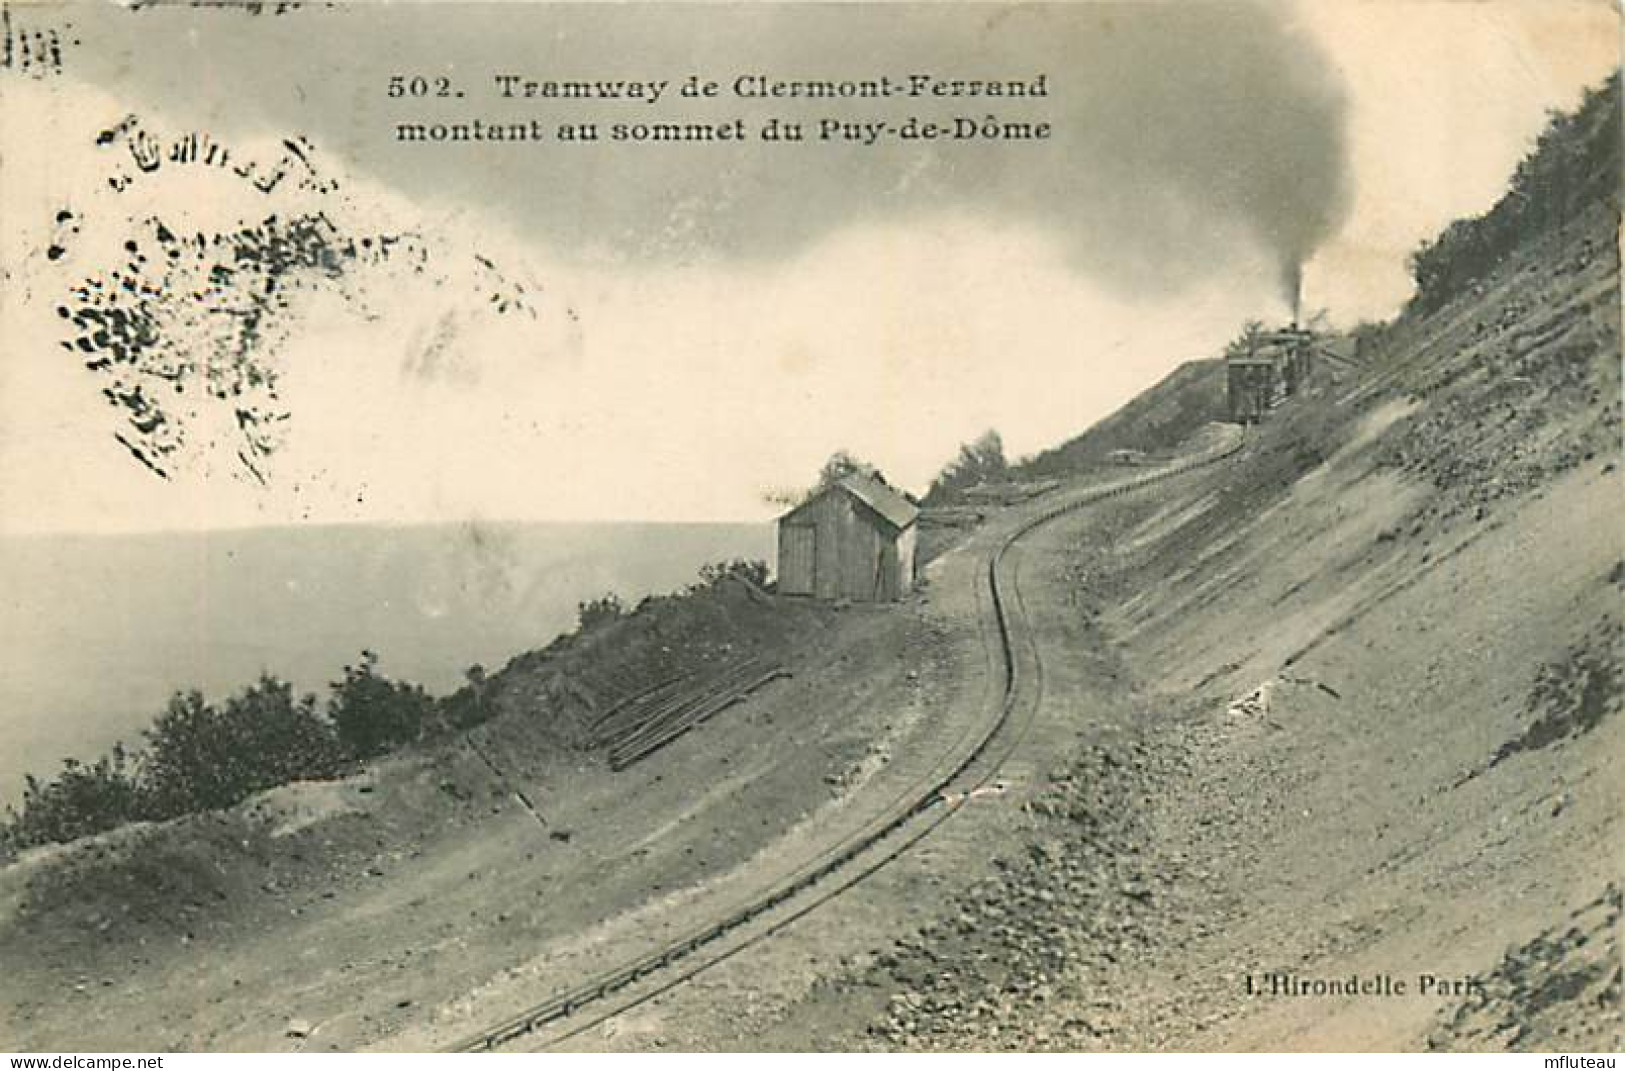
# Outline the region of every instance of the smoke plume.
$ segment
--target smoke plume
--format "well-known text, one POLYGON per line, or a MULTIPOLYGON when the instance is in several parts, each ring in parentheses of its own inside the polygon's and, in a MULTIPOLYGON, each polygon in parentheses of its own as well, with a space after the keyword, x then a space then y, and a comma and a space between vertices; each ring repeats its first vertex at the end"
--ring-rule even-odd
POLYGON ((1113 15, 1087 4, 1080 11, 1037 9, 1033 21, 1063 20, 1051 62, 1082 83, 1082 92, 1068 102, 1064 116, 1068 136, 1034 179, 1070 183, 1070 190, 1038 185, 1030 206, 1070 215, 1078 255, 1107 278, 1135 285, 1178 284, 1228 269, 1249 243, 1275 266, 1283 300, 1290 305, 1297 295, 1303 265, 1342 222, 1350 205, 1351 183, 1345 140, 1346 108, 1338 78, 1315 43, 1285 20, 1285 8, 1248 4, 1134 5, 1113 15))
POLYGON ((1193 3, 722 5, 695 14, 684 5, 467 5, 451 20, 438 5, 352 5, 254 21, 168 6, 103 19, 101 56, 141 55, 135 71, 123 60, 106 77, 137 82, 167 111, 184 117, 199 106, 189 56, 239 77, 232 119, 342 147, 360 166, 417 195, 479 204, 506 215, 518 232, 554 249, 594 249, 638 260, 710 258, 777 260, 850 225, 960 215, 1034 225, 1062 241, 1077 265, 1122 294, 1167 293, 1261 255, 1276 267, 1283 286, 1342 220, 1350 196, 1342 92, 1334 70, 1284 4, 1218 1, 1193 3), (388 136, 394 122, 424 119, 617 123, 745 119, 754 135, 730 144, 469 146, 402 144, 388 136), (742 99, 731 92, 736 77, 754 74, 783 81, 893 79, 1047 80, 1042 98, 742 99), (1048 121, 1054 135, 1045 141, 907 140, 888 135, 869 145, 817 139, 816 126, 825 118, 901 123, 909 118, 1048 121), (545 78, 669 80, 659 103, 573 101, 552 107, 497 98, 489 71, 545 78), (358 110, 358 87, 387 84, 390 73, 425 66, 458 73, 467 102, 379 99, 358 110), (765 144, 753 133, 773 117, 807 124, 809 138, 801 144, 765 144), (715 99, 683 98, 677 88, 693 74, 719 82, 715 99), (189 42, 184 57, 163 59, 176 42, 189 42), (278 34, 298 44, 273 49, 278 34))

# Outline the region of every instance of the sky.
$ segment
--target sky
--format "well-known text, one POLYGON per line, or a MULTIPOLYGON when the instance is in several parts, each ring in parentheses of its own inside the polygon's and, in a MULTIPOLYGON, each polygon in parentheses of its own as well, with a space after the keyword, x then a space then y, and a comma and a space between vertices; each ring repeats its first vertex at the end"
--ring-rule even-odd
POLYGON ((60 73, 1 71, 0 176, 0 532, 106 532, 255 525, 466 520, 761 520, 839 448, 872 460, 899 484, 920 492, 960 443, 996 427, 1015 456, 1075 435, 1187 359, 1215 354, 1247 319, 1286 317, 1290 279, 1302 269, 1305 305, 1344 325, 1393 315, 1409 293, 1405 254, 1452 219, 1488 208, 1553 108, 1567 108, 1618 64, 1619 26, 1608 3, 1318 0, 1296 4, 849 5, 363 5, 256 15, 168 6, 12 5, 15 29, 58 27, 65 49, 60 73), (132 413, 102 393, 134 382, 62 349, 73 291, 139 254, 141 279, 158 279, 153 234, 215 235, 318 213, 343 237, 410 234, 412 255, 309 274, 262 323, 247 365, 275 374, 274 392, 219 348, 255 295, 176 270, 152 299, 184 392, 161 398, 174 447, 157 475, 130 450, 132 413), (390 136, 397 121, 576 122, 902 120, 986 116, 1053 125, 1047 141, 846 144, 400 144, 390 136), (1045 82, 1042 98, 742 101, 728 92, 739 74, 789 80, 907 77, 1045 82), (299 138, 292 176, 264 195, 228 169, 165 161, 149 173, 131 165, 141 145, 169 146, 194 131, 266 174, 299 138), (499 99, 497 75, 667 83, 660 102, 499 99), (240 417, 206 396, 229 373, 267 414, 265 452, 244 463, 240 417), (446 78, 462 98, 390 98, 391 74, 446 78), (716 99, 682 99, 677 89, 690 73, 721 83, 716 99))

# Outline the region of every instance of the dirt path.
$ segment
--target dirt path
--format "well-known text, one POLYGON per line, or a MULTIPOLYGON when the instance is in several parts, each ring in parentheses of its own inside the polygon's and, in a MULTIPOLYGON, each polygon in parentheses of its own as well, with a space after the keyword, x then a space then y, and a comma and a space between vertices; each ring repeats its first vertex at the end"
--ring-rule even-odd
POLYGON ((1183 526, 1223 497, 1224 478, 1196 479, 1182 500, 1118 502, 1047 528, 1024 547, 1021 568, 1046 667, 1043 703, 1004 793, 969 805, 922 848, 771 942, 573 1043, 604 1049, 1214 1049, 1616 1048, 1619 1043, 1619 886, 1615 863, 1625 756, 1618 702, 1620 548, 1609 523, 1618 484, 1600 465, 1573 474, 1494 519, 1399 545, 1378 536, 1418 504, 1413 492, 1352 461, 1310 481, 1245 539, 1207 550, 1200 587, 1180 580, 1167 561, 1192 561, 1183 526), (1456 618, 1464 599, 1481 611, 1456 618))
MULTIPOLYGON (((1610 522, 1618 479, 1598 463, 1473 523, 1419 522, 1412 539, 1393 538, 1425 505, 1422 489, 1377 467, 1372 445, 1407 414, 1376 411, 1371 429, 1265 509, 1226 510, 1235 492, 1224 469, 1182 477, 1177 494, 1116 498, 1035 531, 1012 561, 1043 664, 1041 695, 997 790, 974 797, 914 849, 836 901, 681 986, 570 1040, 584 1049, 1605 1048, 1617 1044, 1619 883, 1612 869, 1625 745, 1618 716, 1620 551, 1610 522), (1349 978, 1362 993, 1323 992, 1349 978)), ((456 832, 368 881, 300 899, 298 918, 174 951, 136 984, 80 991, 82 1040, 149 1030, 162 1047, 440 1047, 747 899, 882 812, 956 748, 996 694, 975 578, 1001 534, 1043 505, 1012 510, 933 566, 923 595, 900 609, 853 612, 799 660, 795 688, 742 709, 727 735, 685 738, 628 780, 569 770, 533 798, 571 840, 544 839, 531 816, 475 803, 456 832), (310 1017, 308 1037, 287 1038, 289 1017, 310 1017)), ((21 989, 10 1020, 26 1039, 65 1040, 76 1023, 21 989)), ((62 986, 86 970, 62 951, 31 970, 33 982, 62 986)))
POLYGON ((518 762, 510 738, 493 745, 516 782, 502 785, 468 748, 455 747, 389 760, 356 782, 293 787, 227 812, 129 831, 36 853, 0 871, 1 1033, 22 1048, 328 1050, 371 1046, 421 1047, 444 1043, 505 1005, 529 1001, 633 943, 659 940, 666 919, 727 896, 776 857, 769 846, 814 840, 858 817, 852 802, 888 790, 948 727, 922 714, 954 707, 956 690, 975 681, 958 662, 982 663, 980 641, 943 632, 924 605, 891 614, 856 607, 803 634, 788 667, 794 674, 622 774, 611 774, 594 755, 518 762), (516 786, 534 803, 545 824, 514 799, 516 786))
MULTIPOLYGON (((758 947, 715 967, 690 983, 570 1041, 569 1046, 589 1049, 866 1047, 875 1043, 866 1030, 894 996, 876 976, 902 965, 892 941, 900 930, 974 929, 977 921, 959 903, 967 897, 992 896, 994 884, 1022 854, 1034 810, 1066 769, 1065 757, 1093 747, 1129 748, 1130 728, 1111 722, 1112 696, 1121 671, 1114 655, 1072 591, 1049 574, 1071 567, 1062 551, 1104 511, 1143 510, 1154 498, 1142 491, 1137 498, 1113 499, 1060 520, 1024 539, 1014 554, 1022 607, 1038 635, 1042 664, 1034 711, 1002 759, 997 786, 974 797, 907 854, 758 947)), ((1028 519, 1093 491, 1098 484, 1066 488, 1049 500, 1012 511, 935 565, 929 589, 934 602, 976 574, 992 548, 1028 519)), ((945 602, 939 608, 960 613, 972 607, 945 602)), ((904 944, 902 949, 926 950, 924 941, 904 944)))
POLYGON ((953 767, 985 730, 994 687, 982 571, 1005 526, 993 528, 932 568, 926 592, 901 607, 849 609, 823 634, 807 635, 789 666, 794 678, 729 712, 726 723, 687 737, 623 774, 611 775, 590 760, 514 765, 514 784, 501 784, 476 750, 454 748, 389 761, 354 784, 294 787, 231 812, 117 834, 26 860, 3 875, 17 897, 0 928, 11 961, 27 965, 7 979, 8 1027, 27 1046, 265 1049, 434 1048, 656 947, 700 921, 727 913, 865 827, 953 767), (79 880, 74 903, 39 914, 41 890, 78 870, 116 878, 105 890, 79 880), (155 903, 156 919, 135 927, 117 889, 146 897, 179 895, 186 906, 177 914, 155 903), (215 873, 152 878, 180 856, 215 873), (514 803, 518 786, 535 807, 514 803))

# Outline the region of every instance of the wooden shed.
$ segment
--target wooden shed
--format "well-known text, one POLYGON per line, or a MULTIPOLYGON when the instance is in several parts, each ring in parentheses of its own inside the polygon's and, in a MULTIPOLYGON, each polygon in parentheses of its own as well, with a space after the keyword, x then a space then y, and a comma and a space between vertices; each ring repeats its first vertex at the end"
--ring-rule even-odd
POLYGON ((892 601, 911 591, 914 578, 918 508, 902 494, 879 479, 863 475, 850 475, 836 482, 778 519, 778 593, 860 601, 892 601))

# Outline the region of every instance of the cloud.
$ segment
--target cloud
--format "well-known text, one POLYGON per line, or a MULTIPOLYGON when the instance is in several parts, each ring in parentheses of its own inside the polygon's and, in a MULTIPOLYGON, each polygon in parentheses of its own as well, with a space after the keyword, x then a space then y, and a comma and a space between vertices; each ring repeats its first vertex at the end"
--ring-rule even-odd
MULTIPOLYGON (((1405 249, 1476 197, 1491 197, 1549 103, 1589 78, 1589 63, 1529 88, 1515 78, 1532 36, 1507 32, 1504 4, 1431 6, 1427 32, 1394 47, 1415 5, 1361 5, 1334 18, 1309 4, 1306 38, 1287 9, 1245 4, 712 6, 700 27, 690 6, 530 5, 506 8, 357 5, 252 19, 192 9, 73 8, 79 38, 61 77, 7 83, 0 253, 9 307, 0 322, 0 500, 29 504, 3 515, 8 528, 126 529, 340 521, 765 518, 772 492, 805 484, 832 450, 846 447, 920 489, 961 443, 994 426, 1018 454, 1071 436, 1185 359, 1213 354, 1246 318, 1280 312, 1279 279, 1339 226, 1348 196, 1339 69, 1356 88, 1354 163, 1362 180, 1358 224, 1311 264, 1316 303, 1354 293, 1364 315, 1403 298, 1405 249), (412 230, 443 257, 436 273, 356 274, 353 287, 319 288, 299 303, 275 349, 280 401, 292 416, 263 486, 204 463, 154 481, 119 449, 93 373, 58 348, 61 271, 118 263, 125 232, 86 224, 60 262, 46 258, 62 196, 88 221, 180 213, 198 229, 224 231, 263 220, 263 195, 201 185, 201 171, 111 193, 94 136, 135 109, 166 140, 200 129, 257 158, 275 158, 285 138, 305 137, 348 200, 337 221, 357 233, 412 230), (718 151, 713 148, 395 146, 384 134, 401 116, 487 114, 484 78, 507 69, 543 76, 685 77, 695 71, 822 79, 876 74, 1049 78, 1048 114, 1067 135, 1043 144, 718 151), (383 92, 392 71, 450 75, 469 92, 464 102, 393 102, 383 92), (496 316, 516 283, 534 314, 496 316), (1476 86, 1491 58, 1494 101, 1476 86)), ((785 105, 815 119, 824 105, 785 105)))
MULTIPOLYGON (((1145 319, 1142 303, 1105 294, 1071 268, 1063 243, 1041 227, 964 212, 852 225, 770 263, 718 258, 677 269, 659 261, 594 264, 505 235, 496 216, 470 208, 440 213, 351 174, 332 171, 346 197, 342 223, 363 233, 405 227, 423 236, 452 271, 358 274, 346 288, 316 288, 300 302, 273 354, 288 428, 262 483, 229 478, 230 454, 153 479, 114 445, 94 374, 57 346, 56 294, 104 257, 123 258, 122 225, 149 214, 229 231, 266 210, 257 194, 234 207, 211 191, 217 176, 180 167, 118 195, 105 188, 94 132, 127 102, 61 83, 28 102, 40 130, 21 129, 5 176, 7 203, 23 207, 8 251, 20 267, 18 315, 6 318, 0 496, 30 507, 5 514, 8 528, 90 531, 321 522, 469 519, 757 519, 772 515, 772 492, 807 483, 830 451, 844 446, 878 462, 897 480, 920 489, 966 437, 998 425, 1013 451, 1033 450, 1073 432, 1124 400, 1172 359, 1207 352, 1252 304, 1268 266, 1243 260, 1233 278, 1190 291, 1177 318, 1145 319), (39 254, 63 198, 86 222, 70 253, 54 263, 39 254), (510 291, 493 286, 488 262, 522 283, 532 316, 488 313, 510 291)), ((157 114, 146 125, 166 140, 182 127, 157 114)))
POLYGON ((715 256, 762 261, 788 256, 847 226, 881 224, 939 212, 982 213, 1058 234, 1071 263, 1123 292, 1174 291, 1216 270, 1236 244, 1265 250, 1284 269, 1298 265, 1337 227, 1349 198, 1342 95, 1333 66, 1283 7, 1233 0, 1216 3, 737 5, 706 8, 703 29, 683 5, 460 5, 455 20, 432 6, 354 6, 251 21, 183 8, 104 13, 98 25, 105 73, 87 59, 80 67, 142 92, 178 116, 217 108, 194 93, 199 75, 230 68, 238 96, 229 121, 301 132, 344 151, 356 166, 423 198, 481 203, 545 247, 678 263, 715 256), (400 144, 391 137, 396 122, 582 122, 729 121, 744 118, 753 137, 725 144, 400 144), (737 97, 735 80, 906 83, 917 75, 936 82, 1044 82, 1044 97, 902 96, 840 100, 737 97), (831 117, 856 122, 1048 122, 1054 135, 1043 141, 881 138, 872 146, 817 139, 818 123, 831 117), (546 82, 583 79, 665 84, 659 102, 522 100, 499 97, 495 78, 509 75, 546 82), (753 135, 771 117, 803 122, 810 138, 799 145, 766 145, 753 135), (427 95, 387 96, 389 78, 404 71, 426 76, 427 95), (684 98, 678 88, 692 75, 720 83, 715 99, 684 98), (132 52, 144 58, 136 67, 107 61, 132 52), (439 98, 439 77, 463 98, 439 98))

